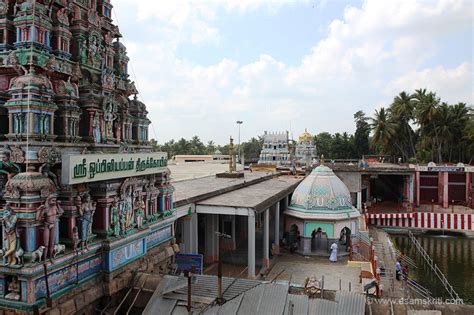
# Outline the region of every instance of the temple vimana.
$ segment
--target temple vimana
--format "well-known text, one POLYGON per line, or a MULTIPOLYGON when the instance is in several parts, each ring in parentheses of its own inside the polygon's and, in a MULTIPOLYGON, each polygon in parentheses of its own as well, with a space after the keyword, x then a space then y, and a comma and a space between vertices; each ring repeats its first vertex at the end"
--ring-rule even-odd
POLYGON ((130 81, 127 66, 129 59, 118 28, 111 20, 112 6, 109 0, 2 0, 0 4, 0 209, 2 244, 0 252, 0 309, 28 313, 67 307, 72 312, 91 313, 87 308, 102 297, 110 297, 127 285, 133 270, 158 270, 166 271, 177 248, 174 244, 172 187, 169 182, 166 154, 152 151, 148 141, 149 121, 145 104, 139 101, 134 83, 130 81))

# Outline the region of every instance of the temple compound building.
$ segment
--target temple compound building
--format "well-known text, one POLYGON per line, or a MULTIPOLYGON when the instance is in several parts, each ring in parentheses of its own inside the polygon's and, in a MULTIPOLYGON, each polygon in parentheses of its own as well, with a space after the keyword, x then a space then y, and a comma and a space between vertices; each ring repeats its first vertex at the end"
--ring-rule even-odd
POLYGON ((359 220, 360 212, 352 205, 351 198, 349 191, 345 184, 337 177, 331 169, 324 165, 320 165, 313 170, 298 186, 293 193, 290 204, 285 211, 285 231, 289 233, 289 243, 299 240, 298 246, 302 254, 306 255, 317 254, 319 251, 326 255, 330 245, 334 242, 340 242, 341 245, 349 244, 345 237, 350 237, 351 233, 357 233, 359 229, 359 220))
POLYGON ((127 72, 128 59, 125 46, 119 41, 121 35, 111 18, 112 5, 109 0, 2 0, 0 4, 0 127, 0 209, 2 244, 0 252, 0 309, 13 309, 20 312, 58 308, 62 311, 92 313, 87 307, 103 296, 110 296, 125 287, 131 277, 131 270, 152 270, 157 267, 166 272, 177 247, 172 245, 174 234, 173 188, 170 184, 165 153, 151 151, 148 140, 148 121, 146 106, 137 99, 137 91, 127 72))
POLYGON ((297 166, 302 167, 309 167, 316 162, 317 158, 317 151, 313 136, 305 129, 304 133, 300 134, 298 141, 295 145, 295 157, 297 166))
POLYGON ((288 131, 282 132, 269 132, 265 131, 263 137, 264 141, 261 153, 259 159, 258 164, 269 164, 279 166, 291 166, 291 161, 289 147, 289 138, 288 131))
POLYGON ((263 137, 264 141, 259 159, 258 164, 263 165, 273 165, 280 168, 297 167, 309 167, 317 162, 317 155, 316 146, 312 135, 305 129, 305 132, 300 135, 298 141, 292 140, 289 137, 288 131, 282 132, 269 132, 265 131, 263 137))

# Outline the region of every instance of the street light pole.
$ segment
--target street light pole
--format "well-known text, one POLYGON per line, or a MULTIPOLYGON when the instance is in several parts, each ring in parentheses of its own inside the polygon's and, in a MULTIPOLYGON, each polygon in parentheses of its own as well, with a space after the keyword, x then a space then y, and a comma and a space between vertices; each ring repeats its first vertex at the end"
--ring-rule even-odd
POLYGON ((238 120, 238 121, 235 122, 238 124, 238 138, 239 152, 238 150, 239 158, 239 159, 240 164, 242 160, 241 157, 241 151, 240 134, 240 127, 243 122, 243 121, 238 120))

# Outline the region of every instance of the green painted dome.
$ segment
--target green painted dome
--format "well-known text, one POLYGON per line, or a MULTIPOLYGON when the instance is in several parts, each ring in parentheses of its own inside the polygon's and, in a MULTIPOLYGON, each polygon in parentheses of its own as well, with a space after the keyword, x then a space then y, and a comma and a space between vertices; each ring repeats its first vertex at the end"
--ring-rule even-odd
POLYGON ((296 189, 291 200, 291 206, 302 209, 313 210, 342 210, 351 209, 352 207, 351 199, 349 191, 345 184, 337 177, 331 169, 324 165, 320 165, 313 170, 310 175, 303 180, 296 189))

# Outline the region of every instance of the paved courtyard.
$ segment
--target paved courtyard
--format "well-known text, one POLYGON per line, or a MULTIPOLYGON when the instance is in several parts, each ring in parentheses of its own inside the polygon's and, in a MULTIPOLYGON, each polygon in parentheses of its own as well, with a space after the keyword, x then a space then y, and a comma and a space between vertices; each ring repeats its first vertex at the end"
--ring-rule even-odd
POLYGON ((359 283, 360 267, 355 267, 347 265, 347 258, 341 258, 337 263, 331 263, 328 258, 320 257, 306 257, 298 255, 286 253, 279 255, 270 271, 264 279, 271 281, 285 280, 290 282, 291 285, 298 286, 304 286, 304 282, 306 277, 314 275, 320 281, 324 275, 324 290, 349 290, 349 282, 353 291, 362 292, 361 284, 359 283))

